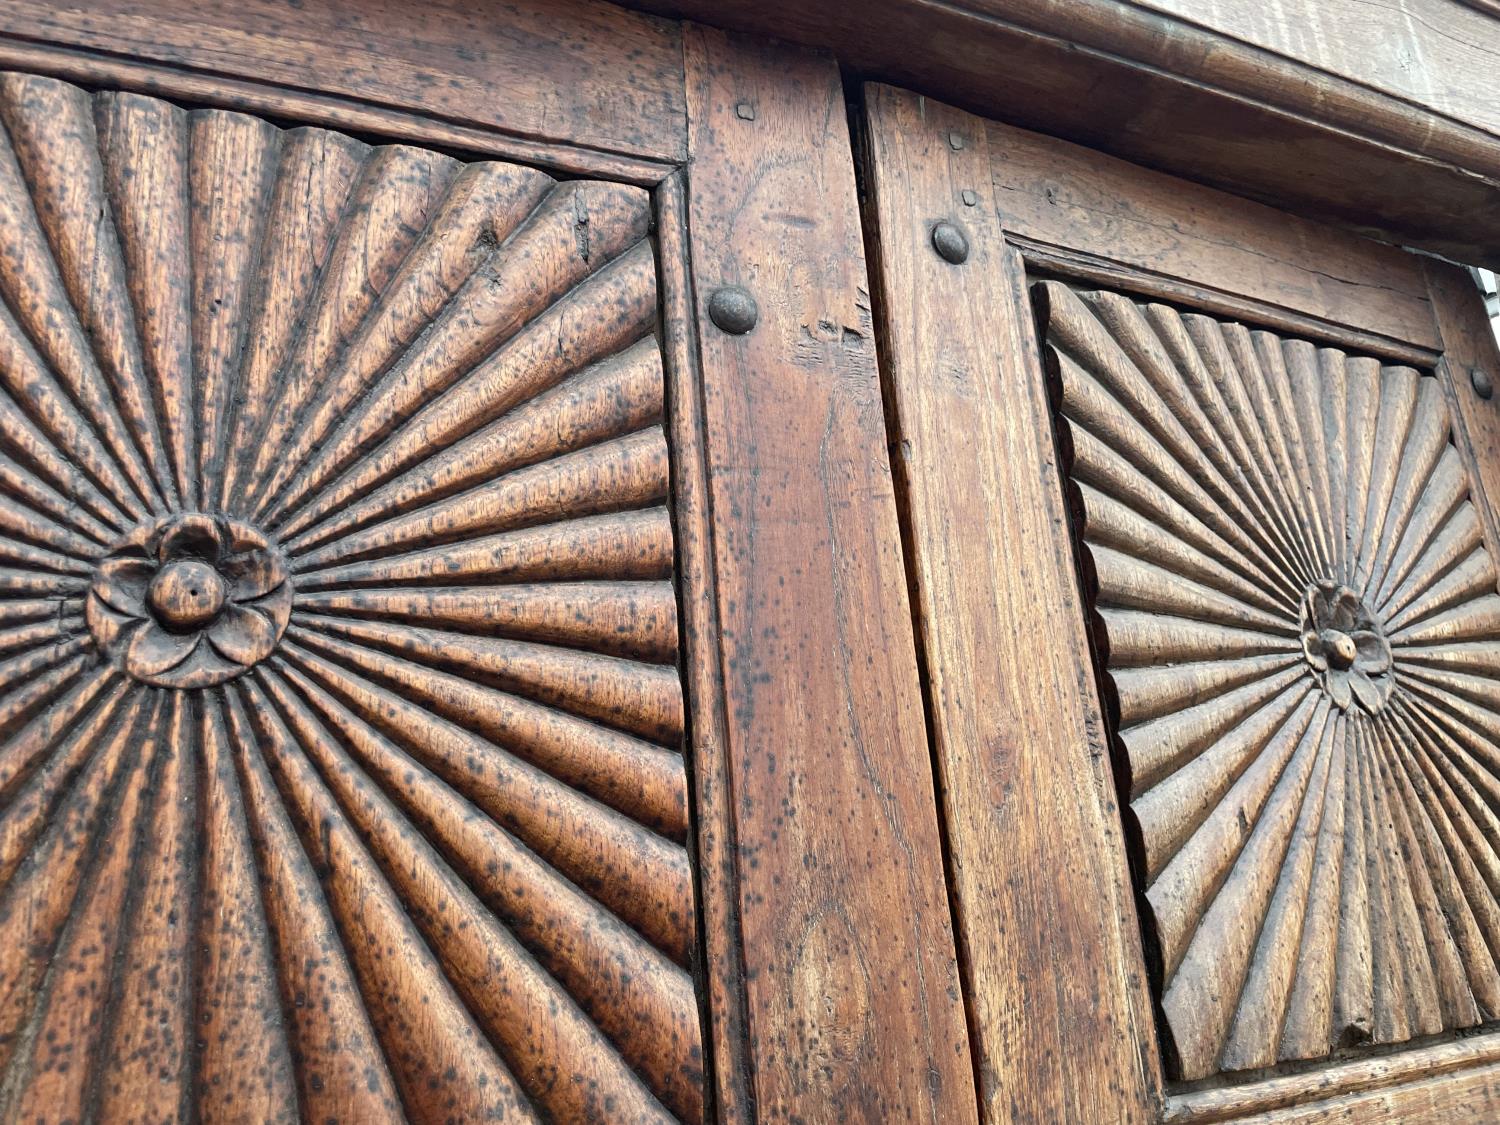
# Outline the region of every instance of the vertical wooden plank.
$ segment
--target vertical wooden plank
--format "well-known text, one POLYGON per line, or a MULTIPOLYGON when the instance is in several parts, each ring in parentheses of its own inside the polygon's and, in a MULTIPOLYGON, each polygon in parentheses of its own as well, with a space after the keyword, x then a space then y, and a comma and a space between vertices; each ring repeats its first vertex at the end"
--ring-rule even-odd
POLYGON ((1500 551, 1500 434, 1500 352, 1480 296, 1467 269, 1431 258, 1425 261, 1435 319, 1442 342, 1443 358, 1438 372, 1445 382, 1459 419, 1460 446, 1471 459, 1471 476, 1482 485, 1474 500, 1481 513, 1488 544, 1492 552, 1500 551), (1476 371, 1480 385, 1487 379, 1492 395, 1484 399, 1476 385, 1476 371))
POLYGON ((843 96, 834 63, 813 55, 739 43, 713 30, 689 29, 685 39, 691 152, 689 203, 692 274, 701 330, 704 443, 751 1072, 759 1120, 972 1122, 975 1109, 894 499, 887 455, 843 96), (743 286, 759 304, 758 323, 745 334, 725 333, 707 317, 711 295, 723 285, 743 286))
POLYGON ((726 747, 723 681, 717 641, 717 600, 713 580, 702 419, 703 405, 687 233, 686 173, 680 170, 662 182, 655 191, 662 300, 661 339, 667 367, 666 406, 672 444, 672 493, 679 587, 684 688, 690 712, 690 756, 692 774, 696 878, 700 915, 699 938, 706 996, 701 996, 709 1034, 714 1116, 721 1125, 735 1125, 753 1120, 747 1070, 748 1044, 734 857, 734 828, 726 747))
POLYGON ((1159 1067, 1132 897, 1050 430, 1050 417, 1020 256, 1007 245, 994 201, 984 121, 900 90, 868 88, 869 172, 880 251, 875 267, 882 342, 901 453, 898 473, 906 502, 917 614, 985 1117, 991 1121, 1142 1121, 1156 1118, 1161 1104, 1159 1067), (957 226, 968 256, 956 263, 938 253, 937 223, 957 226))

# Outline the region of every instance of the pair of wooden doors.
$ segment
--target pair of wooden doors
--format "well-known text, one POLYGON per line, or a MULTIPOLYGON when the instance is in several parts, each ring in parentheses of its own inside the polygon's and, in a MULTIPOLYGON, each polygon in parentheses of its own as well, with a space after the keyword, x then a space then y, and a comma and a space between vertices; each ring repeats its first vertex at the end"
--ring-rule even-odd
POLYGON ((6 6, 0 86, 0 330, 5 489, 0 686, 0 1115, 17 1120, 1223 1120, 1267 1112, 1375 1115, 1493 1111, 1495 979, 1500 940, 1492 486, 1500 487, 1492 344, 1460 272, 879 86, 864 90, 851 147, 843 85, 832 61, 588 4, 515 5, 491 37, 455 4, 425 11, 248 2, 185 24, 174 5, 6 6), (326 46, 358 41, 369 56, 332 68, 326 46))

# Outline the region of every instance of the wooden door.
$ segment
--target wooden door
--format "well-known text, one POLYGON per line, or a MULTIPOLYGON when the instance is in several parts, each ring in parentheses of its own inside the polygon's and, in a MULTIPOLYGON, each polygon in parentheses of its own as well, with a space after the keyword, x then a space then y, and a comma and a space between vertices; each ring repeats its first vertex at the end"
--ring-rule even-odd
POLYGON ((1494 1120, 1500 1109, 1500 835, 1500 597, 1497 592, 1500 419, 1492 392, 1500 358, 1465 272, 885 87, 868 88, 865 120, 877 287, 898 475, 983 1116, 987 1121, 1494 1120))
POLYGON ((589 0, 498 5, 481 19, 464 3, 18 3, 0 20, 0 622, 0 1119, 59 1121, 619 1121, 972 1119, 973 1093, 883 424, 842 87, 831 61, 639 16, 589 0))

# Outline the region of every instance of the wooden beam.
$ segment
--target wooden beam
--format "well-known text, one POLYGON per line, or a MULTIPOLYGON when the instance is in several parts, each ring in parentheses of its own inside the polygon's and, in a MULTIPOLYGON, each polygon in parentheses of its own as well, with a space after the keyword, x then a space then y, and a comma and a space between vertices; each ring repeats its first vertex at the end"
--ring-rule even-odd
MULTIPOLYGON (((858 4, 809 5, 793 0, 628 0, 631 6, 830 49, 852 75, 899 84, 1008 123, 1052 133, 1138 162, 1385 238, 1477 264, 1500 265, 1500 141, 1480 100, 1493 97, 1493 49, 1417 61, 1419 71, 1462 63, 1472 70, 1443 76, 1448 95, 1423 105, 1390 82, 1367 84, 1358 68, 1369 58, 1369 38, 1346 34, 1334 63, 1321 55, 1299 58, 1124 0, 871 0, 858 4), (1467 87, 1478 89, 1467 111, 1453 101, 1467 87)), ((1454 12, 1483 28, 1483 17, 1454 5, 1454 12)))
POLYGON ((1211 1088, 1171 1096, 1162 1125, 1215 1125, 1279 1111, 1278 1121, 1303 1120, 1325 1123, 1338 1120, 1411 1121, 1397 1112, 1429 1111, 1434 1120, 1453 1120, 1457 1109, 1494 1112, 1500 1099, 1496 1078, 1500 1073, 1500 1036, 1489 1034, 1402 1051, 1396 1054, 1352 1060, 1307 1073, 1278 1075, 1242 1085, 1211 1088), (1449 1117, 1438 1116, 1438 1109, 1449 1110, 1449 1117))
POLYGON ((1436 114, 1500 135, 1500 85, 1493 80, 1500 61, 1500 4, 1486 0, 1470 6, 1456 0, 1387 0, 1375 5, 1363 0, 1261 0, 1252 4, 1239 0, 1133 0, 1141 7, 1177 21, 1194 24, 1219 35, 1409 102, 1436 114))
POLYGON ((489 135, 520 137, 535 151, 515 154, 550 164, 552 143, 669 165, 683 160, 686 140, 679 27, 596 0, 489 0, 481 7, 466 0, 424 0, 423 4, 357 0, 237 0, 232 4, 166 0, 0 0, 0 65, 326 123, 334 127, 405 133, 431 141, 435 129, 457 146, 485 148, 489 135))

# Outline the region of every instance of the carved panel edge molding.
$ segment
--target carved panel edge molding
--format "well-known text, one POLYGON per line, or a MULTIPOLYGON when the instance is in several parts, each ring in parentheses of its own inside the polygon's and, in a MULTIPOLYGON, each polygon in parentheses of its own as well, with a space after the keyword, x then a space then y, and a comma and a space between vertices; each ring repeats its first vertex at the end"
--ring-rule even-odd
POLYGON ((1044 282, 1034 288, 1059 415, 1059 440, 1087 568, 1099 661, 1139 843, 1146 918, 1160 956, 1158 998, 1179 1079, 1320 1058, 1359 1044, 1395 1044, 1496 1019, 1500 1006, 1500 596, 1440 382, 1417 371, 1119 294, 1044 282))
POLYGON ((690 974, 694 926, 663 393, 649 195, 642 189, 361 141, 319 129, 282 130, 253 117, 0 75, 0 479, 0 1109, 5 1119, 482 1120, 702 1120, 700 1017, 690 974))

